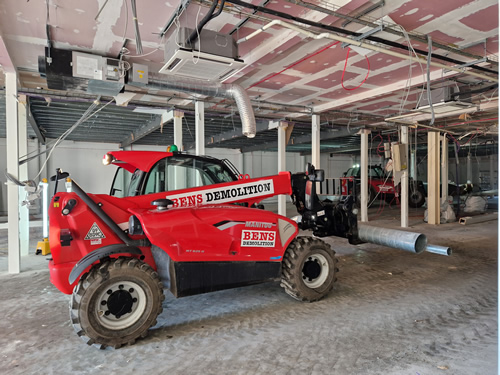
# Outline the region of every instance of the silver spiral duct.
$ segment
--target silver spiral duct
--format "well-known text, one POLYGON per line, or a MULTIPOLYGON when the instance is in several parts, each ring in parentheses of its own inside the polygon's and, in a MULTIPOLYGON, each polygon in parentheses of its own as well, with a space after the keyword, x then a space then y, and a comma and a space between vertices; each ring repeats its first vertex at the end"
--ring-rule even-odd
POLYGON ((190 93, 214 97, 221 97, 234 100, 239 111, 242 124, 242 134, 250 138, 256 137, 256 123, 250 99, 245 90, 239 84, 225 84, 217 82, 209 82, 168 77, 168 79, 156 79, 150 76, 148 85, 133 83, 129 83, 138 86, 164 90, 175 90, 190 93))
POLYGON ((425 250, 427 245, 427 237, 423 234, 408 232, 392 229, 376 227, 360 223, 358 224, 359 237, 362 241, 399 249, 419 254, 425 250))

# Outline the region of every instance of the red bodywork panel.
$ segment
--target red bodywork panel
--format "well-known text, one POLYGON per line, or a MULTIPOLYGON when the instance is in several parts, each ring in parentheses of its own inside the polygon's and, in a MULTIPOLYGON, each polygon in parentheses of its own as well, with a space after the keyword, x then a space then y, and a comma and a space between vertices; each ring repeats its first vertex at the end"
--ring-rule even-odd
POLYGON ((164 211, 139 209, 131 210, 139 219, 149 240, 155 245, 166 251, 172 260, 178 262, 205 261, 280 261, 289 242, 297 235, 298 228, 295 222, 287 218, 268 211, 231 205, 212 205, 195 208, 186 208, 172 209, 164 211))
MULTIPOLYGON (((280 194, 291 194, 290 173, 282 172, 277 175, 193 188, 132 197, 120 198, 104 195, 89 195, 122 230, 127 229, 129 217, 134 213, 141 221, 146 235, 150 241, 168 253, 172 260, 195 261, 275 260, 279 262, 289 242, 296 236, 298 229, 294 221, 267 211, 226 204, 231 203, 245 203, 250 206, 264 199, 280 194), (163 198, 172 199, 174 208, 165 211, 159 211, 152 208, 151 201, 163 198), (219 223, 229 221, 238 223, 228 228, 219 223), (262 241, 263 246, 250 246, 257 243, 251 241, 262 241), (197 207, 208 205, 211 207, 197 207)), ((87 254, 104 246, 122 243, 113 231, 74 193, 56 193, 49 206, 50 228, 49 242, 53 259, 49 265, 52 283, 63 293, 70 294, 78 281, 70 285, 68 279, 69 274, 77 262, 87 254), (63 229, 69 230, 72 238, 68 246, 62 246, 60 234, 63 229), (68 215, 63 215, 62 211, 71 199, 76 200, 76 204, 68 215)), ((156 269, 150 247, 141 247, 146 262, 156 269)), ((155 164, 155 158, 150 158, 151 164, 155 164)), ((166 155, 162 151, 160 159, 166 155)), ((147 151, 148 155, 155 154, 147 151)), ((134 166, 138 165, 135 159, 134 166)))

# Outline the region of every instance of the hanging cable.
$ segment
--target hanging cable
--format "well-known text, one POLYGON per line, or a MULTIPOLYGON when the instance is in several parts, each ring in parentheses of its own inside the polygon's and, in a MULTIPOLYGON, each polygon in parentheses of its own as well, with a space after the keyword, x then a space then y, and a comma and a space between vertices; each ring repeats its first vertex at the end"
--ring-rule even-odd
POLYGON ((143 52, 141 39, 139 29, 138 20, 137 15, 136 0, 131 0, 132 15, 133 15, 135 33, 136 43, 136 50, 138 55, 141 55, 143 52))
POLYGON ((344 75, 346 71, 347 64, 350 50, 350 48, 349 47, 346 56, 344 67, 342 74, 341 81, 342 88, 344 88, 346 90, 351 91, 356 89, 360 87, 364 84, 368 77, 370 72, 370 65, 369 60, 367 56, 364 56, 367 62, 368 67, 367 68, 367 73, 363 81, 357 86, 353 88, 346 88, 344 85, 344 75))
POLYGON ((220 15, 223 9, 226 0, 221 0, 220 6, 219 10, 215 13, 214 12, 218 2, 218 0, 214 0, 209 10, 205 16, 196 27, 196 28, 191 34, 188 39, 186 43, 193 48, 193 43, 198 39, 201 32, 204 26, 212 19, 220 15))

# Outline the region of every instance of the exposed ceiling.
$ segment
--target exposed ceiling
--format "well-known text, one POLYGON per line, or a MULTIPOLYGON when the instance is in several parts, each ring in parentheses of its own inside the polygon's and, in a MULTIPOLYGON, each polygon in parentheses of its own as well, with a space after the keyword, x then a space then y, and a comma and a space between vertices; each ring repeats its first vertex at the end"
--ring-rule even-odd
MULTIPOLYGON (((477 145, 496 143, 498 102, 496 81, 498 77, 498 0, 476 0, 435 1, 427 0, 310 0, 255 0, 245 3, 239 0, 227 0, 220 15, 206 24, 205 29, 230 34, 239 42, 239 54, 246 67, 223 83, 240 84, 250 96, 260 132, 252 139, 241 136, 241 124, 234 102, 227 99, 175 92, 160 88, 126 86, 125 90, 135 94, 127 107, 110 104, 68 136, 66 139, 122 143, 136 129, 151 120, 151 115, 131 111, 137 107, 179 108, 185 112, 184 143, 188 146, 194 142, 194 98, 206 100, 206 146, 239 148, 245 151, 276 148, 276 131, 266 129, 268 120, 283 120, 295 124, 287 151, 310 152, 311 113, 321 114, 322 151, 347 152, 358 148, 358 139, 353 134, 358 127, 370 127, 376 131, 397 131, 397 124, 387 118, 413 113, 413 117, 403 117, 403 121, 429 125, 430 115, 414 111, 428 79, 426 61, 416 62, 416 56, 404 48, 410 44, 422 58, 426 59, 427 36, 432 37, 432 63, 462 68, 461 73, 431 65, 428 70, 432 89, 449 87, 470 91, 469 100, 475 104, 472 108, 438 115, 433 126, 450 131, 455 138, 470 134, 477 145), (365 56, 330 39, 314 39, 322 33, 351 38, 377 28, 382 24, 384 28, 363 40, 367 48, 376 48, 365 56), (283 20, 293 26, 275 25, 244 41, 242 40, 274 20, 283 20)), ((168 35, 162 39, 159 35, 173 18, 181 0, 165 1, 143 0, 137 3, 138 21, 144 53, 137 57, 135 38, 130 1, 126 0, 27 0, 3 0, 0 4, 0 63, 5 71, 16 69, 19 74, 19 92, 30 96, 30 109, 42 133, 49 138, 57 138, 83 115, 95 96, 78 90, 65 92, 48 89, 46 81, 38 72, 38 56, 43 56, 47 41, 47 24, 52 47, 117 58, 125 42, 129 53, 123 56, 125 62, 147 64, 152 77, 158 81, 166 78, 158 72, 164 64, 164 45, 168 35)), ((182 1, 188 6, 170 26, 169 33, 175 33, 178 25, 193 27, 206 15, 211 0, 182 1)), ((173 142, 172 130, 158 129, 135 142, 142 144, 169 144, 173 142)), ((0 104, 0 137, 5 136, 4 106, 0 104)), ((111 98, 102 97, 100 103, 106 104, 111 98)), ((0 73, 0 88, 4 84, 0 73)))

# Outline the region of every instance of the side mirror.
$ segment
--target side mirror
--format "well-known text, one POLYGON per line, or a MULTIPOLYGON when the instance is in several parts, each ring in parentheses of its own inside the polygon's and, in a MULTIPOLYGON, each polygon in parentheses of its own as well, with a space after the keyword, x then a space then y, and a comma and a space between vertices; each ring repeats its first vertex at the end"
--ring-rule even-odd
POLYGON ((151 202, 151 205, 156 206, 158 210, 163 211, 161 210, 166 210, 170 207, 168 206, 172 206, 174 203, 172 200, 168 199, 158 199, 151 202))
POLYGON ((324 180, 324 170, 320 169, 316 169, 318 170, 315 170, 315 181, 319 182, 323 182, 324 180))

